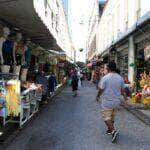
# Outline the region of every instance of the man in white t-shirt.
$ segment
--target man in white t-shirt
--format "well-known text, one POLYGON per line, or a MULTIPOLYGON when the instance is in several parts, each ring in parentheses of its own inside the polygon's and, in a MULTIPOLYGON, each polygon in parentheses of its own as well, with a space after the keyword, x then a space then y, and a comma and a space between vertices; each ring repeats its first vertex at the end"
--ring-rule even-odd
POLYGON ((117 73, 116 72, 116 66, 115 62, 110 62, 107 67, 108 73, 103 77, 101 79, 99 83, 99 91, 97 96, 97 100, 98 102, 100 95, 101 97, 101 102, 102 112, 102 116, 108 129, 107 132, 108 134, 112 134, 112 142, 115 142, 118 136, 118 132, 117 131, 114 127, 114 120, 117 110, 119 107, 121 103, 122 99, 122 95, 124 87, 124 81, 122 77, 117 73))

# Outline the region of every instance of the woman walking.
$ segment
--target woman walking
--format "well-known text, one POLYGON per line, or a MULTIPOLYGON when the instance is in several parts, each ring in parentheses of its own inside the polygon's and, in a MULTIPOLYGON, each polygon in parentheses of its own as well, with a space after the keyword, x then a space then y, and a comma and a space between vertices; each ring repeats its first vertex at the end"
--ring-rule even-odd
POLYGON ((78 84, 78 78, 75 70, 74 72, 73 70, 71 78, 72 79, 71 83, 72 87, 73 95, 75 98, 77 96, 78 84))

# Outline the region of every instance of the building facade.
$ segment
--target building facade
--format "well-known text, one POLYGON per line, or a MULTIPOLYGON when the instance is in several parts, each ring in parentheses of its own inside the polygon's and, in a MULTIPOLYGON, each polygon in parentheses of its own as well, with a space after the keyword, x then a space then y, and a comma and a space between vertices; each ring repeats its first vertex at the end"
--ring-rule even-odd
POLYGON ((145 69, 149 69, 149 58, 145 59, 149 56, 149 51, 147 47, 149 47, 150 41, 150 30, 149 26, 150 22, 150 2, 143 0, 109 0, 106 5, 99 24, 97 35, 97 51, 100 56, 101 54, 101 57, 106 58, 107 56, 108 61, 113 60, 117 62, 118 66, 123 73, 128 75, 130 82, 134 82, 135 79, 139 78, 141 72, 142 73, 145 69))
POLYGON ((69 58, 70 57, 72 56, 71 48, 72 49, 71 41, 69 33, 68 24, 65 13, 63 5, 61 0, 31 0, 11 1, 3 0, 5 1, 1 2, 0 9, 0 18, 9 24, 20 29, 23 32, 29 37, 31 38, 31 40, 38 44, 42 47, 47 50, 50 50, 65 51, 69 58))
POLYGON ((97 0, 93 0, 92 2, 91 0, 91 7, 92 5, 91 9, 92 8, 89 18, 88 31, 86 45, 86 50, 87 50, 86 54, 86 58, 87 60, 91 60, 96 54, 96 34, 98 25, 99 17, 99 2, 97 0))
POLYGON ((69 2, 68 0, 62 0, 65 12, 66 16, 68 16, 68 12, 69 2))

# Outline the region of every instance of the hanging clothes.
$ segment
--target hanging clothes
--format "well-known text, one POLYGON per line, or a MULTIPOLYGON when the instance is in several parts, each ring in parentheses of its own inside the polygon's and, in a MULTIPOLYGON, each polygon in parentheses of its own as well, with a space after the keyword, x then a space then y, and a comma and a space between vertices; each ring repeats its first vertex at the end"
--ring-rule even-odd
POLYGON ((17 59, 17 65, 25 65, 25 51, 26 47, 22 44, 24 43, 17 43, 15 48, 16 50, 17 57, 16 55, 17 59))
POLYGON ((25 58, 26 66, 29 67, 31 59, 31 49, 28 47, 26 47, 25 54, 25 58))
POLYGON ((7 39, 3 44, 2 51, 4 61, 4 65, 12 65, 14 62, 13 52, 14 46, 14 41, 10 40, 7 39))

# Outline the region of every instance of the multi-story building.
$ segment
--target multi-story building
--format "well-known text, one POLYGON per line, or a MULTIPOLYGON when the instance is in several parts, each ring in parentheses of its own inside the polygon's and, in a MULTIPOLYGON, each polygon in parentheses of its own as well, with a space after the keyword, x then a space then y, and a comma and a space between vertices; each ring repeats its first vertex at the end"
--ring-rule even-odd
POLYGON ((150 6, 150 1, 144 0, 109 0, 106 5, 99 24, 97 35, 98 39, 97 40, 97 50, 100 55, 105 59, 106 58, 109 60, 115 60, 118 64, 118 66, 123 73, 128 75, 130 81, 133 82, 135 78, 139 78, 139 74, 149 67, 149 58, 150 52, 149 48, 150 42, 150 6))
POLYGON ((69 1, 67 0, 62 0, 65 12, 66 16, 68 16, 68 14, 69 8, 68 10, 69 5, 69 1))
POLYGON ((97 0, 93 0, 92 2, 91 0, 91 7, 92 5, 91 9, 92 8, 89 20, 88 29, 88 37, 86 43, 86 58, 87 60, 91 60, 94 56, 95 54, 96 56, 96 34, 98 25, 99 15, 99 2, 97 0))
POLYGON ((13 1, 3 0, 0 5, 0 18, 13 26, 18 28, 29 37, 31 38, 31 40, 38 44, 45 49, 50 50, 56 50, 61 51, 61 50, 65 51, 68 56, 71 57, 72 55, 71 49, 72 49, 71 41, 69 33, 68 24, 66 18, 64 9, 61 0, 25 0, 13 1))

